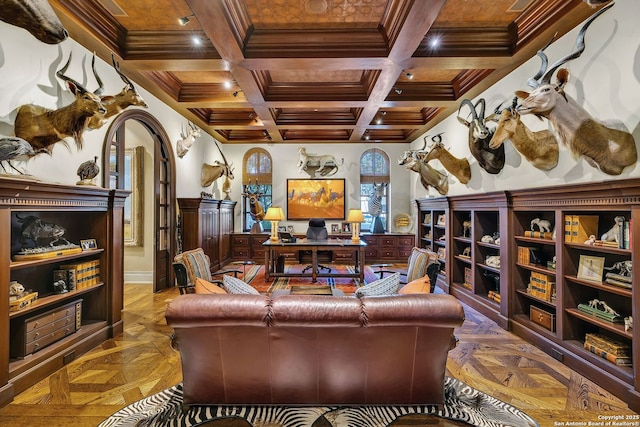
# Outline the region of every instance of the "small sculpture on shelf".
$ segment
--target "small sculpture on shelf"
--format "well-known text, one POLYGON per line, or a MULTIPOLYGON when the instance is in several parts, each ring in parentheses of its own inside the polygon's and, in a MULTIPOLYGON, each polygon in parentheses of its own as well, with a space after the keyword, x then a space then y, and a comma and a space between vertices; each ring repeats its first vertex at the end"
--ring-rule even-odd
POLYGON ((486 265, 491 267, 498 268, 500 267, 500 256, 498 255, 493 255, 491 256, 487 256, 485 260, 486 265))
POLYGON ((531 221, 530 225, 531 231, 536 231, 537 227, 537 231, 544 232, 551 232, 551 225, 550 221, 541 219, 539 218, 535 218, 531 221))
POLYGON ((470 257, 471 253, 471 248, 472 247, 468 246, 466 247, 465 247, 461 255, 462 256, 468 258, 470 257))
POLYGON ((472 237, 471 236, 471 221, 469 220, 467 220, 463 222, 463 237, 468 238, 472 237))
POLYGON ((94 156, 94 160, 89 160, 84 162, 79 166, 77 170, 77 174, 80 179, 76 184, 79 185, 96 185, 95 178, 99 173, 100 169, 97 163, 98 156, 94 156))
POLYGON ((53 283, 53 289, 55 294, 60 294, 67 293, 68 291, 67 286, 64 280, 58 280, 53 283))
POLYGON ((583 312, 588 313, 595 316, 599 319, 612 323, 624 323, 622 316, 611 307, 604 301, 595 298, 588 301, 588 304, 582 303, 578 305, 578 309, 583 312))
POLYGON ((16 215, 18 222, 22 224, 21 229, 21 235, 20 242, 25 246, 29 240, 36 246, 42 246, 44 241, 49 240, 48 246, 54 247, 59 241, 63 241, 65 245, 70 243, 63 236, 66 232, 65 228, 55 224, 42 221, 39 217, 33 215, 29 215, 25 217, 21 217, 16 215))
POLYGON ((595 245, 596 239, 595 235, 591 234, 588 239, 583 243, 586 245, 595 245))
POLYGON ((620 237, 622 228, 624 224, 625 218, 624 216, 616 216, 614 219, 614 225, 606 232, 601 236, 601 240, 606 242, 607 241, 611 242, 616 241, 614 242, 620 243, 620 237))
POLYGON ((22 294, 25 290, 24 286, 18 282, 16 281, 11 281, 9 289, 9 293, 10 297, 16 297, 22 294))
POLYGON ((629 331, 628 330, 633 328, 633 321, 632 316, 629 316, 624 318, 625 331, 629 331))

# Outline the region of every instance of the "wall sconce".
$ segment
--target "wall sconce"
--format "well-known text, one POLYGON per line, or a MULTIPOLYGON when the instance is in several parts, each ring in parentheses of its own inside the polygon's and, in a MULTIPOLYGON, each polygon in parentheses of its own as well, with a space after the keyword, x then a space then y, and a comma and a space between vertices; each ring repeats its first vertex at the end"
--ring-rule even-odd
POLYGON ((359 243, 360 239, 359 235, 360 223, 363 223, 365 220, 361 209, 350 209, 347 219, 347 222, 352 223, 352 243, 359 243))
POLYGON ((269 207, 265 216, 264 219, 265 220, 271 221, 271 235, 270 240, 274 242, 278 242, 278 222, 285 219, 284 213, 282 208, 278 207, 272 207, 269 207))
POLYGON ((194 13, 190 15, 184 17, 178 18, 178 21, 179 25, 183 26, 187 25, 190 21, 189 17, 195 17, 194 13))

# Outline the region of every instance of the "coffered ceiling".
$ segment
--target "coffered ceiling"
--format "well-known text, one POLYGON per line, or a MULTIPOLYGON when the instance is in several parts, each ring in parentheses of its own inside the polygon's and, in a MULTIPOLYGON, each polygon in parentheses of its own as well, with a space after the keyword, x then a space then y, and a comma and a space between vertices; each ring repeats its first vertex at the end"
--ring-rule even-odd
POLYGON ((114 51, 125 74, 223 143, 250 143, 265 142, 302 144, 315 143, 409 143, 458 109, 460 100, 474 97, 531 57, 557 32, 561 36, 596 10, 579 0, 50 0, 73 39, 109 62, 114 51), (179 17, 189 17, 189 22, 181 27, 179 17))

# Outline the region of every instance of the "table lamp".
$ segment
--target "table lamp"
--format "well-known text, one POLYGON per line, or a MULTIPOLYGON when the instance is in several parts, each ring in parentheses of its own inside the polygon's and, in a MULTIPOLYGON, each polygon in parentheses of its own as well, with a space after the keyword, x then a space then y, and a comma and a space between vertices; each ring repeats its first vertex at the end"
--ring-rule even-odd
POLYGON ((352 243, 359 243, 360 239, 359 234, 360 223, 363 223, 365 220, 361 209, 350 209, 347 219, 347 222, 352 223, 352 243))
POLYGON ((271 221, 271 235, 270 240, 276 242, 278 241, 278 222, 285 219, 284 213, 282 208, 278 207, 272 207, 269 207, 265 216, 264 219, 265 220, 271 221))

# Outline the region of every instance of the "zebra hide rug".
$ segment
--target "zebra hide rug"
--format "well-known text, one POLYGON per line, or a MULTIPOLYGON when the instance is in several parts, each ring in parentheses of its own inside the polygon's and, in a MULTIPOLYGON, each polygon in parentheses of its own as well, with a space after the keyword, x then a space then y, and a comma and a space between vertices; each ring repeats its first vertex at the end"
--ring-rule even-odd
POLYGON ((388 426, 396 419, 405 415, 430 415, 462 422, 479 427, 500 427, 504 426, 539 427, 538 423, 525 413, 506 403, 478 391, 458 380, 448 377, 445 380, 445 403, 441 411, 434 405, 412 406, 353 406, 295 407, 260 405, 256 406, 227 406, 217 405, 192 407, 186 412, 182 412, 182 383, 127 406, 117 412, 101 423, 99 427, 137 426, 142 427, 172 427, 195 426, 218 419, 236 417, 246 420, 251 426, 310 427, 319 421, 325 421, 324 425, 358 427, 377 427, 388 426))

